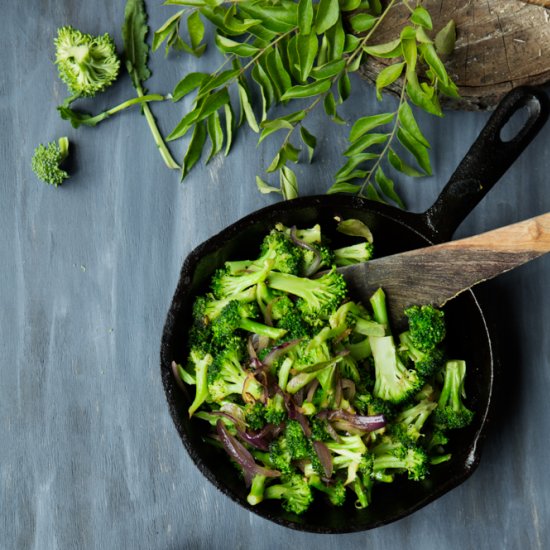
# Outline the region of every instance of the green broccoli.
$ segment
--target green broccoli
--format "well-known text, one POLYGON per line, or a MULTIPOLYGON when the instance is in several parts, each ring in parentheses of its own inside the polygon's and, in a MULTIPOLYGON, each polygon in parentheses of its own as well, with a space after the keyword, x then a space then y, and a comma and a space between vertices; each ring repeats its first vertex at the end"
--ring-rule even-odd
POLYGON ((442 428, 452 429, 465 427, 471 423, 473 419, 474 413, 465 406, 463 402, 465 395, 464 385, 466 372, 466 362, 462 360, 450 360, 445 365, 445 371, 443 387, 438 402, 438 406, 434 413, 435 423, 442 428))
POLYGON ((342 275, 333 269, 315 280, 282 273, 272 272, 268 275, 266 282, 270 287, 300 297, 296 304, 307 321, 315 325, 321 323, 323 319, 327 319, 343 300, 346 294, 346 284, 342 275))
POLYGON ((59 167, 68 156, 69 142, 68 137, 63 137, 58 140, 59 143, 51 142, 46 145, 40 144, 35 150, 32 160, 32 169, 38 178, 47 183, 56 187, 62 184, 64 180, 68 178, 69 174, 64 170, 59 167))
POLYGON ((403 402, 416 392, 421 386, 422 382, 416 371, 407 369, 403 364, 399 356, 392 336, 386 336, 384 337, 369 337, 374 360, 375 374, 374 396, 397 404, 403 402))
POLYGON ((345 503, 346 495, 346 488, 342 480, 339 479, 330 484, 323 482, 318 474, 315 474, 307 478, 308 484, 315 489, 326 494, 332 505, 337 506, 341 506, 345 503))
POLYGON ((209 354, 204 354, 198 350, 192 349, 189 356, 189 360, 194 371, 195 375, 196 388, 194 401, 193 401, 188 410, 190 418, 196 410, 201 406, 204 401, 208 399, 209 395, 208 377, 210 376, 210 368, 213 362, 213 357, 209 354))
POLYGON ((443 341, 446 332, 444 312, 430 305, 426 305, 420 306, 416 305, 407 308, 404 312, 408 319, 410 340, 417 349, 421 351, 430 351, 443 341))
POLYGON ((263 501, 265 488, 266 476, 261 474, 256 474, 252 479, 250 490, 247 496, 247 501, 250 505, 254 506, 258 504, 263 501))
POLYGON ((236 273, 232 273, 228 267, 222 268, 217 270, 212 278, 211 285, 212 292, 217 299, 232 298, 236 295, 264 281, 271 270, 273 265, 273 260, 265 261, 261 269, 236 273))
POLYGON ((295 474, 281 478, 281 483, 277 483, 269 486, 264 490, 264 499, 283 499, 282 505, 285 510, 299 515, 305 512, 309 507, 313 499, 311 488, 305 479, 299 475, 295 474))
POLYGON ((436 345, 430 349, 424 351, 416 347, 411 337, 410 331, 406 331, 399 335, 400 344, 399 351, 412 361, 416 370, 422 378, 428 378, 435 374, 443 365, 444 361, 444 353, 442 349, 436 345))
POLYGON ((344 247, 334 250, 334 263, 338 266, 345 266, 367 261, 371 259, 373 255, 373 244, 366 242, 362 242, 357 244, 344 247))
POLYGON ((113 39, 107 34, 95 37, 68 26, 58 28, 58 35, 54 42, 56 49, 56 58, 55 62, 58 68, 60 77, 67 85, 71 93, 77 96, 92 97, 103 91, 115 81, 119 74, 120 64, 113 39))
POLYGON ((230 297, 218 300, 211 292, 197 297, 193 305, 193 319, 198 322, 205 324, 212 321, 217 318, 225 307, 233 300, 245 303, 252 302, 255 298, 255 289, 252 287, 230 297))
POLYGON ((278 425, 285 421, 287 414, 282 394, 277 393, 272 397, 268 398, 265 408, 264 414, 266 422, 272 424, 278 425))
POLYGON ((276 340, 279 339, 286 334, 286 330, 266 325, 253 320, 252 318, 258 315, 257 303, 248 303, 231 300, 214 320, 212 324, 212 330, 214 341, 222 343, 225 339, 233 334, 235 330, 240 329, 276 340))
POLYGON ((222 401, 228 396, 232 394, 236 394, 240 396, 246 391, 255 400, 259 400, 263 395, 263 388, 259 382, 253 377, 251 373, 242 368, 241 362, 243 358, 235 349, 229 349, 218 354, 212 363, 208 370, 208 391, 212 400, 216 402, 222 401))
POLYGON ((352 483, 355 479, 364 457, 367 452, 367 448, 364 443, 360 435, 348 435, 340 437, 340 442, 332 441, 324 443, 333 454, 333 465, 335 470, 343 469, 347 469, 346 485, 352 483))
POLYGON ((435 402, 426 399, 401 411, 394 419, 394 424, 391 425, 394 432, 403 435, 405 438, 415 442, 423 435, 421 431, 428 418, 437 406, 435 402))
POLYGON ((376 445, 371 451, 374 457, 373 466, 373 474, 392 475, 394 471, 406 471, 409 479, 417 481, 424 479, 427 473, 428 457, 425 451, 421 448, 414 445, 408 445, 397 439, 389 436, 384 436, 381 442, 376 445))
POLYGON ((247 426, 253 430, 261 430, 265 426, 266 422, 265 413, 265 409, 264 405, 260 402, 255 402, 247 404, 244 411, 245 413, 245 421, 247 426))
POLYGON ((289 474, 294 472, 295 468, 292 463, 292 457, 288 448, 287 441, 285 437, 278 437, 280 438, 273 440, 269 446, 269 459, 275 469, 285 474, 289 474))

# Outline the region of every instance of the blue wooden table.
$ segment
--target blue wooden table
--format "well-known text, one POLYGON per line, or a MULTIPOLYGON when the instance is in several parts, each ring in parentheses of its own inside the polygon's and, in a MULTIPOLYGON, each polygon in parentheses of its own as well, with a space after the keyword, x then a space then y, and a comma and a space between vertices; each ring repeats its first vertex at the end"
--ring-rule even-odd
MULTIPOLYGON (((255 137, 241 132, 230 155, 195 169, 184 183, 163 165, 139 110, 128 111, 94 128, 72 129, 54 110, 67 93, 53 66, 53 40, 57 27, 68 23, 93 34, 112 32, 119 46, 124 1, 6 2, 1 25, 0 129, 0 547, 8 549, 151 549, 284 548, 351 549, 542 549, 550 547, 550 437, 550 376, 549 297, 550 257, 542 258, 485 286, 484 294, 499 323, 503 364, 500 401, 479 468, 466 483, 410 517, 371 532, 325 537, 291 531, 244 511, 206 482, 186 455, 168 413, 159 374, 159 344, 163 324, 183 259, 198 243, 244 215, 277 199, 257 193, 254 181, 275 154, 274 143, 256 148, 255 137), (29 167, 34 146, 67 134, 72 144, 71 178, 62 188, 54 189, 38 181, 29 167)), ((531 217, 550 210, 550 124, 462 225, 456 236, 464 236, 531 217)), ((432 148, 435 177, 399 183, 410 210, 421 211, 429 206, 485 122, 488 114, 451 112, 442 120, 418 115, 432 148)), ((317 112, 308 127, 320 138, 314 164, 298 166, 302 194, 324 193, 341 161, 347 130, 330 124, 317 112)), ((151 91, 168 92, 186 72, 218 65, 214 49, 203 58, 152 56, 153 76, 148 84, 151 91)), ((370 85, 354 79, 353 97, 341 111, 347 121, 361 112, 382 112, 370 85)), ((135 95, 126 75, 107 93, 86 105, 95 111, 135 95)), ((183 106, 157 105, 152 108, 164 132, 169 132, 183 111, 183 106)), ((148 2, 152 28, 156 28, 173 12, 159 3, 148 2)), ((183 142, 172 149, 181 159, 183 142)))

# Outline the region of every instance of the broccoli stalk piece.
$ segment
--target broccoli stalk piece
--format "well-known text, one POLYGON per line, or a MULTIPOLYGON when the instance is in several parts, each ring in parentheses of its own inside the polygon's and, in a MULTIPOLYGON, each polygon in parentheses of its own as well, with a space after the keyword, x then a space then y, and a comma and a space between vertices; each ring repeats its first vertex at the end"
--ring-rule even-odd
POLYGON ((385 436, 382 441, 371 450, 374 458, 373 465, 373 475, 377 478, 385 479, 387 475, 391 476, 393 471, 406 471, 409 479, 417 481, 424 479, 427 473, 428 458, 426 453, 422 448, 412 445, 406 445, 397 439, 385 436))
POLYGON ((346 436, 341 436, 341 442, 331 441, 324 443, 333 454, 333 465, 335 470, 342 469, 347 469, 347 477, 345 483, 347 485, 353 483, 356 477, 365 455, 367 453, 367 449, 360 435, 350 435, 346 436))
POLYGON ((315 489, 326 494, 332 505, 337 506, 341 506, 344 504, 346 497, 346 488, 342 480, 338 480, 334 483, 329 485, 322 481, 319 475, 313 473, 308 479, 308 484, 315 489))
POLYGON ((367 261, 371 259, 373 254, 373 244, 366 242, 362 242, 357 244, 356 244, 334 250, 334 261, 337 266, 345 266, 367 261))
POLYGON ((430 305, 424 305, 422 306, 412 306, 406 309, 404 312, 408 319, 409 329, 409 336, 412 343, 419 351, 431 351, 444 339, 446 331, 444 315, 444 312, 430 305))
POLYGON ((279 339, 286 334, 286 330, 266 325, 248 318, 257 315, 257 305, 231 300, 223 309, 219 315, 212 324, 212 329, 214 341, 218 342, 222 342, 233 334, 235 330, 240 329, 276 340, 279 339))
POLYGON ((210 375, 209 369, 213 362, 213 357, 209 354, 204 354, 194 348, 190 353, 189 357, 190 361, 194 367, 196 388, 194 401, 193 401, 188 410, 190 418, 194 413, 209 396, 208 376, 210 375))
POLYGON ((375 372, 375 382, 373 392, 374 396, 391 402, 396 404, 404 401, 417 391, 420 387, 422 382, 416 371, 407 369, 403 364, 397 353, 397 350, 392 336, 386 336, 384 337, 369 337, 374 360, 375 372))
POLYGON ((227 267, 216 270, 211 282, 211 288, 215 297, 219 299, 230 298, 258 284, 263 282, 271 270, 274 261, 265 261, 261 269, 234 274, 227 267))
POLYGON ((357 342, 349 343, 346 346, 350 353, 351 357, 357 361, 361 361, 373 355, 369 339, 368 337, 364 338, 364 339, 357 342))
POLYGON ((277 483, 269 486, 264 490, 264 499, 279 499, 283 501, 282 505, 285 510, 299 515, 305 512, 309 507, 313 499, 313 497, 310 486, 304 478, 297 474, 293 474, 283 478, 281 483, 277 483))
POLYGON ((263 389, 260 383, 248 372, 243 369, 241 365, 242 356, 235 349, 229 349, 224 351, 217 356, 208 370, 208 391, 212 400, 216 402, 220 402, 230 395, 235 394, 241 395, 246 392, 255 400, 259 400, 263 394, 263 389))
POLYGON ((463 402, 465 395, 464 384, 466 372, 466 362, 462 360, 453 360, 446 363, 443 387, 438 402, 438 406, 434 413, 435 422, 440 428, 449 429, 461 428, 470 424, 473 419, 474 413, 465 406, 463 402))
POLYGON ((327 319, 346 296, 346 283, 341 275, 333 269, 315 280, 282 273, 272 272, 267 277, 266 281, 269 287, 300 297, 296 304, 307 321, 313 324, 318 324, 321 319, 327 319))
POLYGON ((378 288, 373 294, 369 300, 373 311, 374 316, 374 320, 378 323, 384 326, 386 330, 386 334, 390 334, 389 319, 387 310, 386 297, 384 292, 382 288, 378 288))
POLYGON ((64 180, 69 177, 68 173, 59 167, 68 156, 69 142, 68 137, 61 137, 57 143, 51 142, 46 145, 40 144, 35 150, 32 159, 32 169, 38 178, 47 183, 56 187, 62 184, 64 180))
POLYGON ((251 487, 248 495, 247 496, 247 502, 253 506, 258 504, 263 501, 264 497, 265 483, 267 479, 265 475, 257 474, 252 478, 251 487))
POLYGON ((436 373, 440 369, 443 364, 444 358, 444 354, 442 349, 436 346, 428 350, 424 351, 415 346, 409 330, 399 335, 400 345, 399 350, 413 362, 416 370, 422 378, 428 378, 436 373))
MULTIPOLYGON (((94 126, 112 115, 136 104, 141 105, 156 144, 167 166, 173 169, 181 168, 171 155, 159 131, 148 104, 153 101, 165 101, 166 97, 159 94, 145 94, 141 84, 150 74, 146 66, 146 56, 141 61, 144 67, 137 67, 131 62, 126 63, 138 97, 126 101, 95 116, 71 109, 70 105, 80 97, 92 97, 108 88, 118 77, 120 66, 113 39, 107 34, 97 37, 80 31, 69 26, 59 28, 54 44, 56 49, 56 63, 60 78, 66 83, 71 95, 57 108, 62 118, 69 121, 75 129, 81 125, 94 126)), ((136 2, 127 4, 123 32, 127 58, 131 57, 130 53, 132 37, 126 28, 132 26, 126 24, 129 19, 142 15, 144 26, 146 18, 144 5, 136 2)), ((147 47, 145 42, 143 52, 147 53, 147 47)))

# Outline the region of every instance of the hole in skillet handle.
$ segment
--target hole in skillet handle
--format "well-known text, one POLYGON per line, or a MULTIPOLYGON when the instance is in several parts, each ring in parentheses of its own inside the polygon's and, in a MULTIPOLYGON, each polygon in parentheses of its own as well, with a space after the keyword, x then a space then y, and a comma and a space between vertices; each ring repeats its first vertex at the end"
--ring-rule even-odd
POLYGON ((547 94, 538 88, 523 86, 512 90, 500 102, 475 141, 432 206, 423 215, 424 221, 435 243, 450 240, 456 229, 473 209, 500 179, 532 141, 547 121, 550 111, 550 104, 547 94), (517 131, 518 122, 523 122, 517 131))

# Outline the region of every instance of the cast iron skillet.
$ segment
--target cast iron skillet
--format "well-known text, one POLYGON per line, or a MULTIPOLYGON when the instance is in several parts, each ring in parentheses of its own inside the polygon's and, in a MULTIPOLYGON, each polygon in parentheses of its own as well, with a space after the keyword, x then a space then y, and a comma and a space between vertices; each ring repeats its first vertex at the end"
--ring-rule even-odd
POLYGON ((469 367, 467 391, 469 405, 476 412, 474 424, 453 434, 450 461, 433 468, 430 478, 422 482, 397 481, 391 484, 376 486, 373 493, 373 504, 364 510, 356 510, 350 497, 344 507, 334 508, 318 498, 305 514, 299 517, 282 510, 278 502, 264 502, 252 508, 246 501, 247 489, 224 453, 203 441, 204 421, 188 419, 187 410, 193 396, 177 387, 171 371, 171 361, 185 362, 186 339, 191 317, 191 307, 194 296, 205 291, 205 281, 228 259, 248 258, 275 223, 305 227, 318 223, 337 245, 341 237, 335 231, 334 217, 362 219, 373 231, 377 256, 385 255, 449 240, 460 223, 512 164, 544 125, 549 113, 548 99, 543 93, 523 86, 512 91, 504 98, 436 201, 425 213, 417 214, 402 211, 386 205, 348 195, 329 195, 305 197, 268 206, 241 219, 194 249, 185 260, 163 332, 161 352, 161 375, 171 415, 185 447, 200 471, 221 491, 245 508, 265 518, 290 528, 321 533, 340 533, 366 530, 400 519, 432 501, 466 480, 477 467, 493 399, 497 362, 494 346, 485 317, 474 292, 464 293, 446 307, 450 339, 448 346, 450 354, 467 360, 469 367), (528 111, 527 120, 513 139, 504 143, 500 132, 512 115, 524 108, 528 111))

